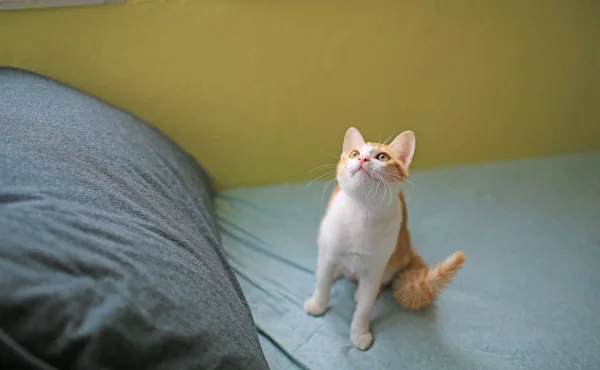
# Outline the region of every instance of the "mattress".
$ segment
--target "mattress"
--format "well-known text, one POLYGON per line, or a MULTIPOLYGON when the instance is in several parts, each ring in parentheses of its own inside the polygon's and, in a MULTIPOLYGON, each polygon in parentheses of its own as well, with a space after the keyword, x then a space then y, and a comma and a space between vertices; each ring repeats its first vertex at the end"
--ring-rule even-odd
POLYGON ((349 340, 354 284, 341 279, 333 285, 330 308, 324 316, 317 318, 306 315, 302 309, 303 301, 312 294, 317 252, 316 235, 329 193, 323 182, 224 191, 217 196, 216 205, 225 250, 245 293, 259 331, 262 347, 273 369, 600 369, 600 321, 598 317, 600 299, 600 151, 579 154, 415 172, 406 190, 413 244, 428 262, 433 263, 460 249, 466 253, 467 261, 454 281, 431 307, 419 312, 404 311, 394 301, 389 291, 378 298, 372 314, 373 346, 364 353, 353 348, 349 340))

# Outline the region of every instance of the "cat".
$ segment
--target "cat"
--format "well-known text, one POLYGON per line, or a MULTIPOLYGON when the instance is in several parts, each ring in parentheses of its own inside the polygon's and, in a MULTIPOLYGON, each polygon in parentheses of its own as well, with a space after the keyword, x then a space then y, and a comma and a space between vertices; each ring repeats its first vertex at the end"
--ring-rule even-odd
POLYGON ((330 197, 325 215, 321 222, 318 238, 318 260, 316 274, 316 285, 313 295, 304 302, 304 310, 308 315, 317 316, 324 314, 329 303, 331 284, 342 276, 359 282, 355 294, 356 306, 351 324, 351 343, 360 350, 367 350, 373 342, 369 319, 372 308, 381 288, 392 285, 394 297, 400 306, 412 311, 430 305, 460 268, 465 260, 464 252, 458 251, 435 266, 429 268, 411 245, 407 222, 407 210, 402 190, 415 150, 416 141, 413 131, 406 131, 397 136, 389 145, 378 143, 366 143, 358 130, 352 127, 346 131, 343 143, 343 149, 336 173, 337 184, 330 197))

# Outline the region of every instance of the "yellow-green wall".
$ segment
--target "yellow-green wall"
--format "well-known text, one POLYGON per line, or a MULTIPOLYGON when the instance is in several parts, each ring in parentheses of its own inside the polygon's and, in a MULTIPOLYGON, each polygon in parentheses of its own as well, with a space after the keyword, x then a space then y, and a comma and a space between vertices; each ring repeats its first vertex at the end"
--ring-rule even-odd
POLYGON ((0 12, 0 64, 22 67, 61 80, 130 111, 161 128, 205 164, 222 186, 250 185, 307 179, 312 167, 335 160, 327 154, 338 155, 345 128, 357 125, 370 140, 410 128, 416 131, 418 143, 416 166, 425 167, 600 148, 600 0, 521 0, 489 1, 476 0, 418 1, 249 0, 137 1, 125 5, 9 12, 0 12))

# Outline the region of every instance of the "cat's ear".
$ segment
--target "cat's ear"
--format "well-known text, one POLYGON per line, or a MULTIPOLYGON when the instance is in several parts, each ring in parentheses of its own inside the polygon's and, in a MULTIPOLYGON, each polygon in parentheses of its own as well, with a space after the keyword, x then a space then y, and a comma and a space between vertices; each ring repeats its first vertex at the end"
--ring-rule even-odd
POLYGON ((345 134, 343 145, 343 151, 344 153, 354 149, 356 149, 363 145, 365 142, 362 136, 358 130, 354 127, 350 127, 345 134))
POLYGON ((390 147, 395 155, 404 165, 407 169, 409 167, 414 155, 416 144, 415 134, 411 131, 405 131, 396 137, 390 145, 390 147))

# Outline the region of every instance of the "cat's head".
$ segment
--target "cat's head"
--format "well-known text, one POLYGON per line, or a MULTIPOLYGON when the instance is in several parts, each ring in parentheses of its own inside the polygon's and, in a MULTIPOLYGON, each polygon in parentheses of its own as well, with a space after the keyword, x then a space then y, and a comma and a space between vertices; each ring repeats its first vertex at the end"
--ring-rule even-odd
POLYGON ((408 170, 414 154, 416 142, 414 132, 406 131, 397 136, 390 144, 365 142, 359 131, 351 126, 346 132, 343 144, 343 150, 337 169, 337 181, 341 188, 348 193, 367 198, 382 195, 386 192, 399 192, 408 175, 408 170))

